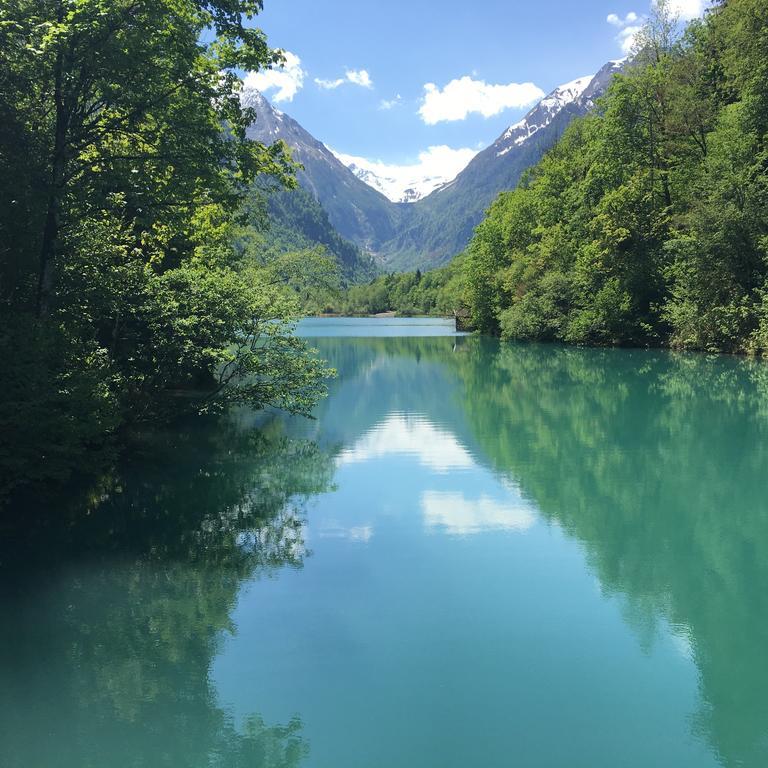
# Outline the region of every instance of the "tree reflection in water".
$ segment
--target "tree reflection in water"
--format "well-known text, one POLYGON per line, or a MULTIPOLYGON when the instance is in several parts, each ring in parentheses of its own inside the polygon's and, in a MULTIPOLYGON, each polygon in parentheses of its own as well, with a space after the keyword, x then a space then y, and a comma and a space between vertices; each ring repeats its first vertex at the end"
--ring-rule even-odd
POLYGON ((216 420, 146 437, 140 454, 65 509, 54 509, 39 501, 23 509, 24 531, 4 531, 2 541, 3 584, 0 605, 0 763, 6 768, 41 766, 194 766, 287 768, 299 764, 308 751, 298 717, 284 725, 268 725, 256 714, 237 724, 229 716, 209 679, 209 668, 225 633, 233 631, 230 616, 243 581, 287 567, 300 568, 306 553, 302 532, 305 499, 330 487, 334 460, 313 444, 281 437, 279 423, 260 431, 240 429, 233 420, 216 420))
POLYGON ((692 727, 708 739, 725 766, 763 766, 768 752, 768 434, 768 364, 732 358, 638 350, 585 350, 545 345, 499 345, 476 338, 451 360, 465 385, 462 406, 484 459, 498 472, 514 479, 543 514, 585 545, 590 565, 605 592, 624 596, 626 618, 644 644, 651 644, 662 621, 676 630, 683 650, 698 666, 702 706, 692 727))

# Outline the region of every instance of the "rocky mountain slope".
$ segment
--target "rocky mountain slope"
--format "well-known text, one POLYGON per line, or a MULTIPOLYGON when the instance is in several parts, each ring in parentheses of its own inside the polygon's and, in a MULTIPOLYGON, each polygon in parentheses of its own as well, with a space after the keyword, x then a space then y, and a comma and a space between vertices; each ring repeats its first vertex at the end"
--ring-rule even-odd
POLYGON ((257 118, 248 130, 248 137, 269 144, 280 139, 284 140, 292 150, 294 159, 301 163, 305 168, 297 174, 299 182, 324 208, 332 225, 344 237, 370 253, 379 253, 383 244, 396 234, 399 223, 398 206, 360 179, 351 171, 325 146, 288 115, 274 108, 260 92, 254 89, 246 89, 242 97, 244 104, 255 109, 257 118))

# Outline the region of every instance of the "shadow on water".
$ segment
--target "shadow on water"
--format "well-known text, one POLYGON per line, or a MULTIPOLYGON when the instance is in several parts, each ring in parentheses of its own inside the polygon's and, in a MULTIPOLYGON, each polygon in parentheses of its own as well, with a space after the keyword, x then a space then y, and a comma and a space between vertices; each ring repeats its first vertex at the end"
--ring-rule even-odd
POLYGON ((282 768, 298 765, 308 751, 298 717, 284 725, 267 725, 257 714, 235 724, 217 698, 209 677, 209 667, 225 634, 232 631, 230 615, 242 582, 287 567, 300 568, 306 553, 302 533, 304 500, 328 488, 332 480, 333 459, 310 442, 286 439, 277 424, 260 433, 241 429, 231 420, 210 420, 146 437, 140 454, 63 508, 36 509, 30 502, 16 514, 24 519, 25 532, 3 530, 0 664, 0 763, 6 768, 41 766, 264 766, 282 768))

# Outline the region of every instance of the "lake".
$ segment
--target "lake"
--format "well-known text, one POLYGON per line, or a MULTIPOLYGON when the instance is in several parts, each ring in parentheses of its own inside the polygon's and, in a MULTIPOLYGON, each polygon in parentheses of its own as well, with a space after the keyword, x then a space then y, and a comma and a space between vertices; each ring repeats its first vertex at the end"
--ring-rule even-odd
POLYGON ((450 322, 313 320, 301 329, 339 373, 312 420, 241 411, 228 417, 199 419, 146 434, 136 449, 95 485, 48 504, 43 519, 31 504, 25 534, 4 533, 0 556, 0 764, 3 768, 168 767, 444 768, 510 766, 533 768, 764 767, 768 758, 768 367, 745 360, 642 350, 594 350, 542 345, 516 345, 454 334, 450 322))

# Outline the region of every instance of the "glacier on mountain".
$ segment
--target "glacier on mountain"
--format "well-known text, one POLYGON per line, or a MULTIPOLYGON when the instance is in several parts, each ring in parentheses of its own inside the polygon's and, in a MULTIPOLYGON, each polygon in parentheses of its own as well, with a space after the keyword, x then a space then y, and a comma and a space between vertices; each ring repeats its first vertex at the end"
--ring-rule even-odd
POLYGON ((389 200, 399 203, 413 203, 443 187, 461 171, 477 153, 477 150, 467 148, 453 149, 447 146, 433 146, 419 154, 418 162, 400 165, 381 162, 342 153, 332 150, 337 158, 361 180, 386 196, 389 200))

